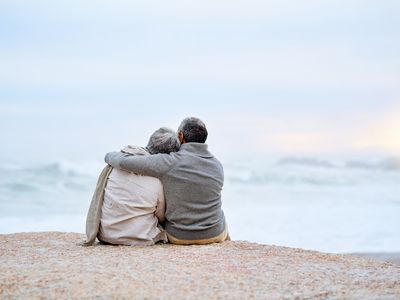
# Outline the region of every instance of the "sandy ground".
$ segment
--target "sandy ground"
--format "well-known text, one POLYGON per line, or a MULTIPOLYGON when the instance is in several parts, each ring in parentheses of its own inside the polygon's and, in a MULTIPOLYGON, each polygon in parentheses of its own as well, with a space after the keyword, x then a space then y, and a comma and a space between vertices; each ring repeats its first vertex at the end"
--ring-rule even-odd
POLYGON ((77 244, 85 239, 82 234, 70 233, 49 232, 45 233, 22 233, 7 235, 0 235, 0 299, 74 299, 78 298, 119 299, 291 299, 400 299, 400 267, 394 264, 350 255, 329 254, 298 249, 265 245, 239 241, 233 241, 203 246, 186 246, 158 245, 150 247, 106 246, 83 247, 77 244))
POLYGON ((396 264, 400 266, 400 253, 394 252, 386 252, 388 253, 383 252, 381 253, 352 253, 352 255, 360 256, 361 257, 370 258, 382 261, 390 262, 396 264))

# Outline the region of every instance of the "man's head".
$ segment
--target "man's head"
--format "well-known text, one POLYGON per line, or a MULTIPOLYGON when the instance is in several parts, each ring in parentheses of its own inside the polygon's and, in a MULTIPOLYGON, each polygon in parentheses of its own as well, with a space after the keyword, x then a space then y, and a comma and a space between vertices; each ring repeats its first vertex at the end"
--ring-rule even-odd
POLYGON ((151 136, 148 143, 147 147, 146 147, 150 154, 165 153, 175 152, 179 150, 180 146, 180 141, 179 143, 178 135, 171 129, 163 127, 155 131, 151 136))
POLYGON ((190 142, 203 143, 206 141, 208 134, 205 124, 199 119, 194 117, 188 117, 183 120, 180 125, 178 129, 179 139, 182 144, 190 142))

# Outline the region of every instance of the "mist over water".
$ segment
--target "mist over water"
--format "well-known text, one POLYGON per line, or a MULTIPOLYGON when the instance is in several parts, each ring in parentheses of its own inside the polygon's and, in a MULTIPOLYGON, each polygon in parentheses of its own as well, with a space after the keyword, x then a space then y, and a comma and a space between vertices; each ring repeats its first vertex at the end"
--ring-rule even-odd
POLYGON ((248 239, 263 243, 283 245, 333 252, 372 251, 398 251, 400 246, 398 213, 400 209, 399 185, 400 173, 397 163, 389 166, 380 163, 374 164, 368 161, 355 165, 348 162, 327 161, 293 158, 286 158, 276 162, 264 163, 260 161, 257 165, 226 165, 227 181, 224 197, 225 211, 234 221, 229 226, 236 231, 238 239, 248 239))
MULTIPOLYGON (((386 159, 379 161, 346 161, 314 159, 309 157, 285 157, 277 160, 236 160, 224 163, 225 173, 225 184, 223 192, 223 205, 232 238, 270 244, 274 244, 333 252, 374 251, 400 251, 400 242, 398 213, 400 209, 400 169, 397 159, 386 159)), ((80 163, 72 163, 65 160, 51 163, 9 164, 0 167, 0 233, 8 233, 24 231, 42 231, 47 230, 84 232, 86 214, 98 176, 104 164, 99 161, 80 163)))

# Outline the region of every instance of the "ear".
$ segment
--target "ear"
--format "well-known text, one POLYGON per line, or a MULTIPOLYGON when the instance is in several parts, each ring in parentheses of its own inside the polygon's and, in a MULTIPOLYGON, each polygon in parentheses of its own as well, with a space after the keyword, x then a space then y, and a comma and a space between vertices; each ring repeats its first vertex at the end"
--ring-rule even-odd
POLYGON ((179 132, 178 135, 180 143, 182 144, 186 143, 183 133, 184 132, 179 132))

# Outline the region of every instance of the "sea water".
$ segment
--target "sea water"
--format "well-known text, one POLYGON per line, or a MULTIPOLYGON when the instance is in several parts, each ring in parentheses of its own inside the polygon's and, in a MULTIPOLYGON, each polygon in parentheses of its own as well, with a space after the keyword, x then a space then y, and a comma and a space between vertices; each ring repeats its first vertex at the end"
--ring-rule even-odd
MULTIPOLYGON (((223 191, 223 207, 232 239, 333 252, 400 251, 400 162, 394 159, 377 162, 316 160, 308 158, 285 158, 267 161, 224 161, 225 183, 223 191)), ((84 232, 86 215, 98 176, 104 166, 103 162, 77 163, 63 161, 25 164, 12 163, 0 166, 0 234, 34 231, 59 231, 84 232)))

